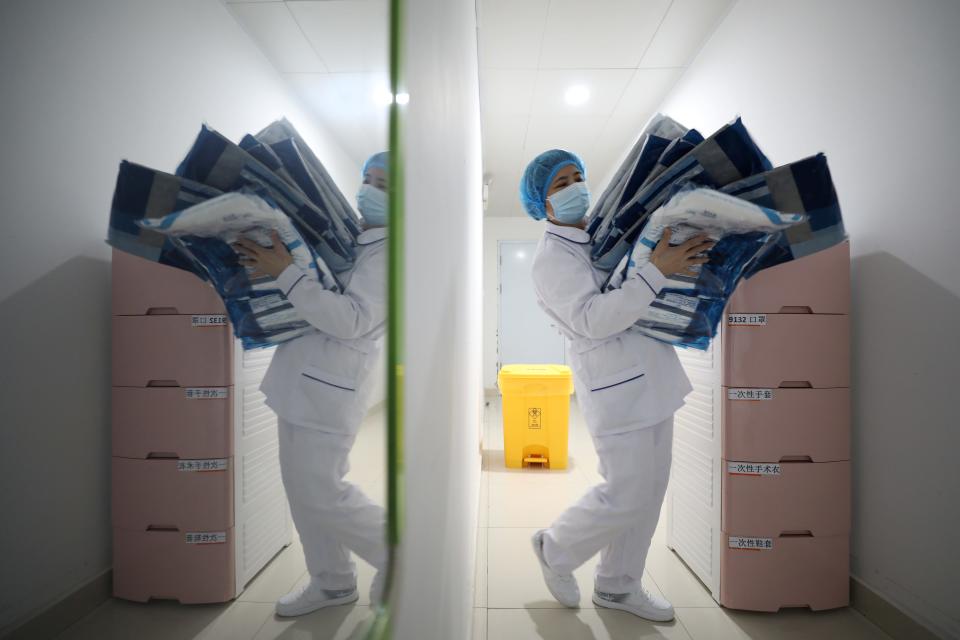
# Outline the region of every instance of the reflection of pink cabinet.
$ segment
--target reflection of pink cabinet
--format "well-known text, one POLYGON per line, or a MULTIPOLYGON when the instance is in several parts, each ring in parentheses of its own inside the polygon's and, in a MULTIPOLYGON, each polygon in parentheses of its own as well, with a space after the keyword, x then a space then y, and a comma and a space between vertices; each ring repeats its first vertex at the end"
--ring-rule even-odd
POLYGON ((848 605, 851 496, 850 451, 849 243, 845 242, 807 257, 766 270, 741 284, 731 298, 721 330, 708 353, 678 350, 694 389, 675 419, 674 461, 668 507, 668 543, 711 590, 719 604, 736 609, 774 611, 786 607, 834 608, 848 605))
POLYGON ((276 417, 265 405, 258 385, 272 357, 272 349, 244 352, 232 335, 222 303, 210 287, 191 274, 115 251, 113 266, 112 513, 114 537, 114 596, 131 600, 176 599, 184 603, 224 602, 237 596, 262 567, 291 540, 292 530, 279 472, 276 417), (255 485, 258 491, 242 490, 255 485))
POLYGON ((142 602, 152 599, 175 599, 185 604, 226 602, 236 596, 236 544, 234 528, 213 532, 167 529, 136 530, 113 527, 114 561, 113 578, 114 595, 121 598, 142 602))

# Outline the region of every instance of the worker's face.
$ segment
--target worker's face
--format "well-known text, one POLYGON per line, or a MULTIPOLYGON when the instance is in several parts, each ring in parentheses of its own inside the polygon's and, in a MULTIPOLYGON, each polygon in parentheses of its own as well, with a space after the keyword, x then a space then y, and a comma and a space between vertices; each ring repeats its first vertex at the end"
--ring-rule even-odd
POLYGON ((370 168, 364 173, 363 180, 363 184, 368 184, 381 191, 386 191, 388 186, 386 172, 380 168, 370 168))
MULTIPOLYGON (((566 187, 577 182, 583 182, 584 178, 582 172, 574 165, 569 165, 562 168, 554 178, 547 191, 547 198, 566 187)), ((556 221, 553 214, 553 209, 551 203, 547 200, 546 205, 546 209, 549 219, 556 221)))

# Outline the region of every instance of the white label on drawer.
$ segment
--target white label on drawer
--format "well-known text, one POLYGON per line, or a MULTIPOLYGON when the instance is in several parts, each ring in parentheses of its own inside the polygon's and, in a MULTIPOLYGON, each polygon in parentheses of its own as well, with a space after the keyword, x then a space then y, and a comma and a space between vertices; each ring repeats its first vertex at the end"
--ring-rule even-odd
POLYGON ((226 542, 226 534, 225 530, 220 532, 194 532, 186 533, 186 544, 221 544, 226 542))
POLYGON ((205 388, 185 388, 185 395, 186 399, 224 399, 228 397, 228 388, 224 387, 209 387, 205 388))
POLYGON ((730 536, 728 545, 730 549, 743 550, 770 550, 773 546, 773 542, 772 538, 760 538, 748 537, 730 536))
POLYGON ((178 460, 177 465, 178 471, 202 472, 207 471, 225 471, 228 467, 228 459, 189 459, 187 460, 178 460))
POLYGON ((747 388, 728 388, 728 400, 743 400, 748 401, 773 400, 773 389, 747 388))
POLYGON ((728 314, 728 325, 735 326, 762 326, 767 324, 767 314, 728 314))
POLYGON ((769 475, 781 475, 781 465, 778 463, 762 463, 744 462, 728 461, 728 473, 732 475, 752 475, 756 476, 769 475))
POLYGON ((204 314, 200 315, 192 315, 192 326, 195 327, 222 326, 226 326, 226 315, 222 314, 204 314))

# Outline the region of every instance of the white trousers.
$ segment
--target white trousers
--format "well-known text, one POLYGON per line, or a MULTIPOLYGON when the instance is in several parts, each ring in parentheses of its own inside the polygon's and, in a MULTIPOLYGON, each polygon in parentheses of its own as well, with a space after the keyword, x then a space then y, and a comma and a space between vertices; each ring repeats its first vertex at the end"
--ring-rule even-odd
POLYGON ((386 566, 386 547, 385 510, 369 499, 358 486, 343 480, 349 469, 348 457, 356 436, 331 433, 300 426, 278 419, 279 458, 283 482, 290 505, 292 518, 302 541, 306 563, 310 575, 319 580, 324 588, 333 590, 348 589, 356 586, 356 568, 350 554, 351 550, 379 571, 386 566))
POLYGON ((619 434, 594 437, 594 444, 600 461, 599 470, 605 481, 591 489, 573 505, 563 512, 546 532, 543 544, 545 559, 550 567, 560 573, 569 573, 601 551, 601 559, 595 573, 595 589, 610 593, 628 593, 639 587, 652 537, 657 524, 669 477, 672 453, 673 417, 650 427, 619 434))

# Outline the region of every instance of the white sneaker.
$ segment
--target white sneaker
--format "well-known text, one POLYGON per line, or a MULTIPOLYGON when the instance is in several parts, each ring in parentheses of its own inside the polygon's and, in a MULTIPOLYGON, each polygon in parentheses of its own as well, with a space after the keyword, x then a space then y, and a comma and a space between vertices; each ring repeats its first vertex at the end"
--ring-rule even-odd
POLYGON ((650 593, 641 586, 638 591, 620 594, 607 593, 595 590, 592 599, 597 606, 625 611, 642 618, 656 622, 667 622, 674 619, 674 610, 671 604, 664 599, 650 593))
POLYGON ((543 537, 546 530, 538 530, 531 539, 534 552, 540 564, 546 585, 556 600, 565 606, 572 608, 579 608, 580 592, 575 577, 571 574, 558 574, 549 567, 545 560, 543 553, 543 537))
POLYGON ((383 595, 385 584, 385 570, 379 570, 376 573, 372 581, 369 594, 370 601, 372 606, 377 606, 382 604, 383 595))
POLYGON ((313 579, 305 585, 281 597, 276 603, 275 610, 277 615, 287 617, 303 615, 322 608, 355 602, 358 598, 357 588, 335 590, 325 589, 313 579))

